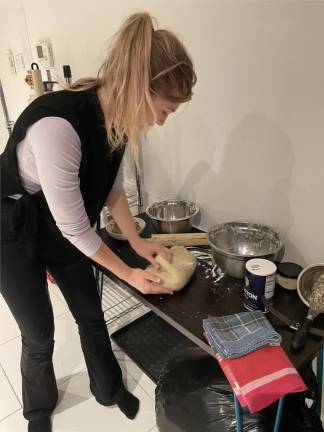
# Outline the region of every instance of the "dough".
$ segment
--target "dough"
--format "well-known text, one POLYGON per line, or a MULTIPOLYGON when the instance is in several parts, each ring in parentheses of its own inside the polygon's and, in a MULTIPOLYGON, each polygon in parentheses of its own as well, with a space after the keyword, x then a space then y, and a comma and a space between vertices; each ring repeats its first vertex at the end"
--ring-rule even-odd
POLYGON ((157 254, 156 259, 160 265, 160 269, 156 269, 151 265, 146 269, 152 274, 156 275, 161 278, 160 285, 175 291, 181 290, 188 282, 196 269, 197 261, 194 255, 189 252, 184 246, 174 246, 170 249, 173 255, 172 260, 170 263, 162 256, 157 254))

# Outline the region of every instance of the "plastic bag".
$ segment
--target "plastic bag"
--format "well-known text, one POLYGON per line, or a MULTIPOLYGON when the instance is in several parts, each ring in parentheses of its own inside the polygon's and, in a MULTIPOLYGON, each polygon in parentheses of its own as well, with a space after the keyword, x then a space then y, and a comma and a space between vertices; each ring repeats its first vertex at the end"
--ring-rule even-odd
MULTIPOLYGON (((156 390, 156 411, 157 425, 160 432, 236 432, 236 422, 233 396, 233 392, 215 359, 197 347, 181 346, 172 351, 160 374, 156 390)), ((315 409, 315 404, 318 399, 316 378, 310 363, 300 372, 308 388, 304 393, 288 395, 285 402, 280 432, 322 432, 323 428, 318 414, 315 409), (311 408, 306 406, 305 397, 314 402, 311 408)), ((274 404, 260 412, 253 415, 244 409, 242 418, 243 426, 243 432, 272 432, 278 404, 274 404)))
MULTIPOLYGON (((199 348, 181 348, 173 351, 161 372, 156 391, 156 411, 157 425, 160 432, 236 432, 236 421, 233 396, 233 392, 215 359, 199 348)), ((253 415, 247 411, 243 410, 243 432, 272 432, 276 412, 277 404, 274 404, 261 412, 253 415)))
POLYGON ((317 403, 320 403, 320 396, 318 393, 317 382, 316 377, 312 369, 311 363, 309 363, 300 373, 304 381, 308 388, 308 390, 303 393, 293 394, 287 396, 285 402, 284 414, 281 425, 281 432, 323 432, 322 424, 319 416, 316 410, 317 403), (307 406, 304 399, 307 398, 311 406, 307 406))

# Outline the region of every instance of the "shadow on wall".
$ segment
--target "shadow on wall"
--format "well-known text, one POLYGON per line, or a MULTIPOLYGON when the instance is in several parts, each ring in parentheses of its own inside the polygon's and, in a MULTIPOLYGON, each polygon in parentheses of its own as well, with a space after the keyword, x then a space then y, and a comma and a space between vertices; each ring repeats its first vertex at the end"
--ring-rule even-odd
POLYGON ((174 143, 177 139, 176 130, 169 134, 167 126, 165 129, 158 129, 155 127, 150 130, 147 139, 143 142, 142 149, 142 154, 143 170, 141 173, 142 181, 144 185, 144 206, 145 208, 150 204, 154 202, 173 198, 176 187, 174 180, 174 175, 173 170, 175 165, 173 151, 174 147, 174 143))
POLYGON ((206 229, 216 223, 233 220, 245 220, 262 223, 272 226, 280 232, 286 245, 286 258, 295 260, 305 266, 305 260, 299 248, 288 240, 290 230, 294 223, 294 219, 290 205, 290 195, 292 172, 294 164, 294 157, 289 138, 278 125, 273 123, 263 115, 251 113, 244 117, 227 138, 221 156, 221 162, 217 161, 212 165, 219 165, 216 173, 211 164, 214 159, 215 150, 217 146, 210 130, 200 128, 200 148, 197 152, 197 160, 177 191, 177 198, 191 199, 199 203, 202 211, 200 225, 206 229))

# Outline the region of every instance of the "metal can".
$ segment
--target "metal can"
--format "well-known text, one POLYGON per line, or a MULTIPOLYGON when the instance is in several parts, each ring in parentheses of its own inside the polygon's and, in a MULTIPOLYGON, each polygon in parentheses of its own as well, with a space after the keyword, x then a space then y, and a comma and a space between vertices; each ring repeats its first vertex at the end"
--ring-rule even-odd
POLYGON ((264 312, 267 312, 263 302, 263 296, 267 299, 273 298, 275 290, 276 274, 277 268, 275 264, 268 260, 259 258, 248 260, 245 267, 246 269, 245 279, 244 296, 245 297, 244 304, 248 310, 260 310, 264 312))

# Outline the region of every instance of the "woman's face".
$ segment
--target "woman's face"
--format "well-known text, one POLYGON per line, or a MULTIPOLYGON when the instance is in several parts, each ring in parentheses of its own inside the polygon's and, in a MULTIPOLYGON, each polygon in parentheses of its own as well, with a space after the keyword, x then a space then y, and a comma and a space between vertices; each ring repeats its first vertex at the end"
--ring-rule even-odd
POLYGON ((157 95, 152 95, 152 99, 153 105, 155 112, 155 119, 152 112, 148 113, 147 120, 148 125, 153 126, 154 124, 158 124, 160 126, 164 125, 165 122, 170 113, 174 113, 177 109, 181 103, 172 102, 164 98, 157 95))

